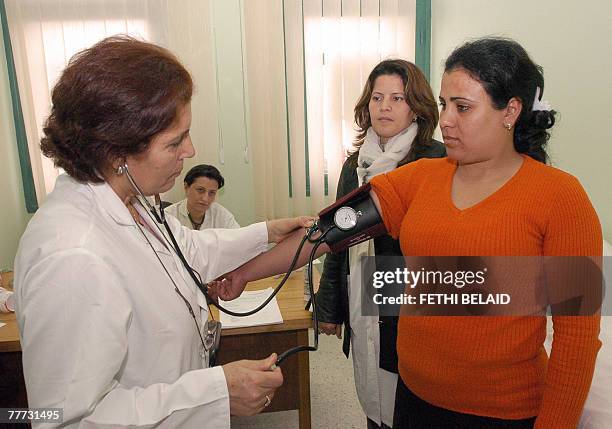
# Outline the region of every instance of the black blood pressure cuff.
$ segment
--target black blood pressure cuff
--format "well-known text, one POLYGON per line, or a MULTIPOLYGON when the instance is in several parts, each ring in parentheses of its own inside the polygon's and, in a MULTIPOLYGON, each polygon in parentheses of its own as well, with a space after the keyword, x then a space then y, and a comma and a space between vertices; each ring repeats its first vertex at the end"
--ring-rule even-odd
POLYGON ((328 231, 324 240, 328 245, 333 253, 337 253, 349 247, 378 236, 383 235, 387 232, 380 215, 370 195, 371 185, 367 183, 351 192, 320 212, 318 224, 320 230, 324 233, 328 231))

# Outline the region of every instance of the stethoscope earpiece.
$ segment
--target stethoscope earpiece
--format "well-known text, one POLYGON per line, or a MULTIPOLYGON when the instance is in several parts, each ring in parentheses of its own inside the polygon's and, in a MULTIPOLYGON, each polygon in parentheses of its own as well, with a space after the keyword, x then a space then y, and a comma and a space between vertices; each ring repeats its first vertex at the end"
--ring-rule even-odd
POLYGON ((118 166, 115 171, 115 174, 119 176, 128 173, 128 169, 127 162, 122 163, 124 164, 118 166))

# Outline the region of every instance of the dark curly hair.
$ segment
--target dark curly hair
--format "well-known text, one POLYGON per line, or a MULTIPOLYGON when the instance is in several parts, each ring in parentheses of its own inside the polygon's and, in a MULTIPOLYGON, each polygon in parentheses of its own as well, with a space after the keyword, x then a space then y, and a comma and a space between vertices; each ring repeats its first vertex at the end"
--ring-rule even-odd
POLYGON ((548 130, 555 124, 555 111, 532 111, 537 88, 540 88, 540 100, 544 90, 543 68, 533 62, 523 47, 514 40, 496 37, 488 37, 470 41, 455 49, 445 62, 445 73, 458 69, 463 69, 474 79, 480 82, 497 109, 502 109, 506 107, 510 99, 514 97, 520 99, 522 106, 522 111, 515 125, 514 138, 514 147, 517 152, 524 153, 538 161, 547 163, 549 159, 546 150, 546 145, 550 137, 548 130))
POLYGON ((121 35, 107 38, 73 56, 52 91, 52 105, 51 112, 43 128, 44 136, 41 140, 42 153, 53 160, 56 166, 62 168, 73 178, 82 182, 104 182, 103 174, 115 160, 144 152, 155 134, 169 127, 177 117, 179 108, 190 102, 193 91, 193 83, 190 74, 173 54, 164 48, 126 36, 121 35))
POLYGON ((195 166, 191 168, 185 176, 184 181, 184 185, 191 186, 198 177, 205 177, 217 181, 219 190, 224 186, 225 181, 219 170, 214 166, 205 164, 201 164, 195 166))
POLYGON ((354 110, 355 114, 355 122, 358 128, 354 146, 358 151, 363 143, 368 130, 371 126, 371 119, 369 113, 369 104, 376 79, 383 75, 397 75, 402 79, 406 101, 412 111, 417 115, 418 131, 410 150, 405 159, 399 162, 399 166, 414 160, 423 152, 432 145, 432 138, 439 119, 439 113, 437 104, 426 78, 419 68, 412 63, 401 59, 389 59, 378 63, 370 73, 354 110))

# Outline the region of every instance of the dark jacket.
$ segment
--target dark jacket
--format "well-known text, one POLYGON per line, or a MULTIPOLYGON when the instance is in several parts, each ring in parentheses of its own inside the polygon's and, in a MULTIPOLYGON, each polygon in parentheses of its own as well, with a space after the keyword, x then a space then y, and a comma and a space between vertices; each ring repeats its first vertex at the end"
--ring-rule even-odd
MULTIPOLYGON (((330 253, 326 256, 318 292, 316 294, 316 302, 318 321, 345 325, 343 348, 344 353, 348 357, 350 345, 350 335, 348 293, 348 283, 347 278, 349 271, 348 250, 336 254, 330 253)), ((380 367, 397 374, 397 353, 396 349, 397 329, 398 317, 380 317, 379 321, 380 337, 380 367)), ((358 152, 351 154, 342 167, 337 189, 337 200, 358 187, 357 166, 358 152)), ((375 255, 380 256, 396 256, 401 255, 400 242, 387 235, 374 238, 375 255)), ((433 144, 399 166, 423 158, 437 158, 446 156, 446 152, 442 143, 432 139, 433 144)))

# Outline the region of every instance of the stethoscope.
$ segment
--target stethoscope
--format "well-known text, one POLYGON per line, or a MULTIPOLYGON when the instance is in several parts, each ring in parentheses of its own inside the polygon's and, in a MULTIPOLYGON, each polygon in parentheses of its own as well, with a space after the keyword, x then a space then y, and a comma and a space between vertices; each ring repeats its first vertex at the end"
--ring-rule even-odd
MULTIPOLYGON (((266 300, 256 308, 247 312, 235 312, 223 307, 210 297, 208 285, 203 283, 197 271, 190 266, 178 244, 174 235, 166 220, 163 205, 159 203, 159 196, 155 196, 159 207, 159 212, 147 199, 131 176, 126 163, 118 168, 118 173, 125 173, 131 185, 138 194, 140 203, 146 208, 147 212, 152 218, 161 235, 168 240, 159 225, 163 225, 171 242, 169 244, 196 285, 206 298, 208 303, 213 305, 223 312, 232 316, 243 317, 251 315, 263 309, 277 294, 284 285, 295 267, 303 247, 307 241, 314 245, 310 252, 307 266, 308 274, 308 286, 311 298, 314 328, 314 346, 306 345, 294 347, 278 355, 276 362, 277 366, 290 356, 303 351, 317 351, 319 334, 315 295, 312 281, 313 277, 313 260, 319 246, 324 243, 325 236, 334 228, 329 228, 323 232, 319 230, 318 221, 308 228, 297 249, 294 257, 288 269, 283 278, 266 300), (320 236, 313 237, 320 232, 320 236)), ((174 285, 175 289, 186 303, 191 315, 195 319, 195 313, 186 299, 180 292, 174 280, 158 256, 159 261, 174 285)), ((207 349, 203 338, 198 327, 198 331, 203 347, 207 349)))

